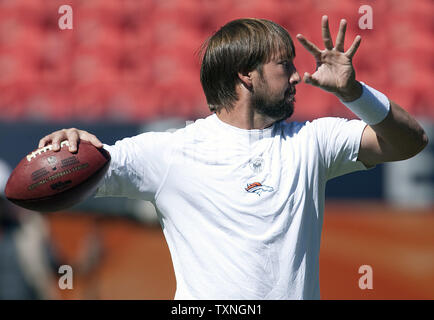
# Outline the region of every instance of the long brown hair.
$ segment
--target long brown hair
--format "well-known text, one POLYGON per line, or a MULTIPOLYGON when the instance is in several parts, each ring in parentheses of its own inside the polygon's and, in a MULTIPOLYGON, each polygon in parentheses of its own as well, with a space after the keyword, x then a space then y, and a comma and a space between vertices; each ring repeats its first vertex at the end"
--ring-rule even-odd
POLYGON ((210 110, 215 112, 224 107, 228 109, 233 107, 234 102, 238 99, 235 89, 236 84, 240 81, 238 74, 252 71, 256 69, 261 70, 261 66, 277 56, 292 59, 295 55, 295 48, 289 33, 281 26, 271 21, 263 19, 246 18, 231 21, 222 27, 203 44, 200 52, 202 59, 200 74, 200 79, 210 110))

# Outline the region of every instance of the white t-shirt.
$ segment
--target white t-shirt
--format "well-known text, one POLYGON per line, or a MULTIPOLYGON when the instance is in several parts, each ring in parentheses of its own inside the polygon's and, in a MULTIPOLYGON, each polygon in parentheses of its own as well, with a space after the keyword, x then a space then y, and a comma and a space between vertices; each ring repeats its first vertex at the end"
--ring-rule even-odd
POLYGON ((326 182, 334 177, 366 168, 357 158, 362 133, 366 125, 363 121, 334 118, 324 118, 302 123, 281 121, 264 130, 244 130, 222 122, 215 114, 171 133, 150 132, 116 142, 114 146, 105 146, 112 158, 110 167, 96 196, 121 196, 154 201, 158 209, 160 222, 172 257, 177 284, 175 299, 319 299, 319 256, 326 182))

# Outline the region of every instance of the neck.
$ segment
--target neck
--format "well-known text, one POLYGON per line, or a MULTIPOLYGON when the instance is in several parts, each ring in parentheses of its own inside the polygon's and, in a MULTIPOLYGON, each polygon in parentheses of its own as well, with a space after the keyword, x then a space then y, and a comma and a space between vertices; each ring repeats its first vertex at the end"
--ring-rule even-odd
POLYGON ((225 108, 221 108, 216 114, 219 119, 224 122, 235 127, 248 130, 257 129, 263 129, 271 126, 277 120, 267 116, 259 114, 251 107, 250 100, 250 96, 241 90, 237 93, 239 94, 239 98, 234 105, 233 108, 229 108, 228 112, 225 108))

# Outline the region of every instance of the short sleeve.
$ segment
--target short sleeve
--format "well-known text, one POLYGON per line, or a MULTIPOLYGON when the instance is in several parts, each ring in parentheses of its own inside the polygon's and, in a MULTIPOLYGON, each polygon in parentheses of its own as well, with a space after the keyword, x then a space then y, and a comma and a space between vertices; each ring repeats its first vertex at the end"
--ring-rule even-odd
POLYGON ((128 138, 118 141, 113 146, 104 145, 104 148, 111 154, 111 162, 109 168, 100 185, 95 195, 97 197, 111 196, 112 197, 125 197, 133 199, 153 200, 155 194, 163 180, 169 166, 172 141, 171 137, 173 133, 165 132, 147 132, 134 137, 128 138))
POLYGON ((362 136, 366 123, 360 120, 349 120, 341 118, 336 118, 328 117, 318 119, 312 122, 320 151, 322 160, 326 171, 326 176, 327 180, 352 172, 367 169, 362 162, 357 160, 362 136))

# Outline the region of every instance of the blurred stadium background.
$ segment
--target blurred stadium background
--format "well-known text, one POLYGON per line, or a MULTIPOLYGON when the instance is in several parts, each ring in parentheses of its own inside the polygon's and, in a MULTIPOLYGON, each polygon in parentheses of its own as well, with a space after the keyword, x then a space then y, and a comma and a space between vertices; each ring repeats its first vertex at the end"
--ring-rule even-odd
MULTIPOLYGON (((199 80, 199 59, 196 53, 203 41, 229 20, 241 17, 257 17, 270 19, 286 27, 293 37, 299 32, 320 45, 320 19, 323 14, 329 15, 334 38, 341 18, 348 20, 347 45, 358 34, 362 35, 362 43, 354 60, 358 79, 368 83, 386 94, 420 119, 431 140, 430 145, 419 155, 408 161, 381 165, 367 172, 352 174, 329 181, 320 262, 322 299, 434 299, 434 92, 433 88, 434 50, 434 1, 428 0, 338 1, 302 0, 122 0, 0 0, 0 157, 12 168, 30 151, 34 149, 41 137, 55 130, 73 126, 92 132, 108 145, 120 138, 146 131, 161 131, 184 126, 185 122, 209 115, 199 80), (73 8, 73 30, 60 30, 58 8, 65 3, 73 8), (359 30, 359 6, 368 4, 373 8, 373 30, 359 30), (361 290, 358 285, 360 265, 370 265, 373 269, 373 290, 361 290)), ((175 280, 168 250, 151 204, 127 199, 90 199, 68 211, 44 216, 42 226, 60 264, 68 264, 74 267, 74 290, 59 290, 57 283, 60 276, 54 268, 50 280, 51 298, 66 299, 172 299, 175 291, 175 280)), ((355 117, 331 95, 304 84, 299 84, 294 120, 303 121, 325 116, 355 117)), ((313 70, 314 59, 295 41, 297 55, 295 63, 300 74, 313 70)), ((23 215, 27 220, 35 214, 26 211, 23 215)), ((4 240, 0 234, 0 249, 5 249, 4 240)), ((27 260, 27 267, 32 269, 32 260, 27 260)))

